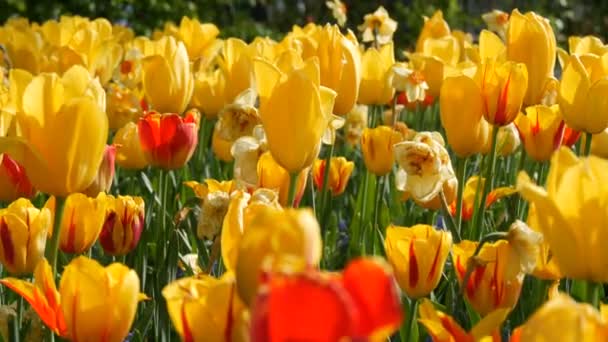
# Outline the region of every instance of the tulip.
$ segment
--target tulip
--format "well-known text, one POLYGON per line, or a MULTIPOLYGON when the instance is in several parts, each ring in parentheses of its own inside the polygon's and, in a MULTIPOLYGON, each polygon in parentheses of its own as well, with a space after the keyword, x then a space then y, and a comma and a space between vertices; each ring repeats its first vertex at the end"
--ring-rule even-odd
POLYGON ((196 108, 208 118, 211 119, 217 116, 217 115, 224 106, 226 102, 225 95, 226 80, 224 74, 221 69, 217 69, 211 72, 198 72, 195 76, 193 95, 189 106, 196 108))
MULTIPOLYGON (((608 128, 600 133, 593 135, 590 151, 592 154, 605 159, 608 159, 608 128)), ((582 146, 585 146, 585 140, 581 141, 582 146)))
POLYGON ((113 144, 116 148, 116 163, 121 167, 127 169, 133 169, 137 170, 145 168, 148 164, 140 143, 138 125, 132 122, 130 122, 118 130, 114 136, 113 144))
POLYGON ((398 295, 388 265, 376 259, 355 259, 348 264, 342 274, 328 275, 313 270, 297 272, 277 272, 269 274, 252 310, 252 325, 251 334, 252 342, 269 341, 337 341, 346 339, 379 341, 387 339, 399 326, 402 316, 398 295), (319 304, 324 310, 318 310, 319 304))
POLYGON ((108 87, 106 91, 107 97, 107 112, 110 130, 115 131, 126 125, 128 122, 135 122, 142 115, 143 111, 142 104, 135 91, 112 82, 108 87))
POLYGON ((138 243, 144 228, 145 204, 141 197, 123 196, 114 197, 109 195, 106 200, 107 206, 105 216, 105 220, 99 238, 99 242, 106 253, 110 255, 125 255, 134 249, 138 243))
POLYGON ((108 120, 105 114, 105 93, 98 80, 92 79, 87 70, 80 66, 73 66, 60 78, 54 74, 43 73, 35 77, 27 84, 25 79, 14 95, 18 104, 16 120, 21 132, 18 138, 0 138, 0 152, 7 152, 28 171, 28 177, 35 189, 57 196, 66 196, 71 193, 85 190, 94 180, 102 160, 108 132, 108 120))
POLYGON ((464 158, 482 152, 483 147, 487 144, 490 139, 490 127, 487 121, 483 117, 483 100, 479 95, 479 89, 477 84, 470 77, 462 76, 448 78, 443 82, 440 95, 440 112, 441 122, 446 132, 448 143, 452 149, 458 156, 464 158), (462 108, 467 108, 463 112, 462 108))
POLYGON ((73 341, 96 341, 119 342, 125 339, 134 320, 138 301, 143 297, 139 293, 139 279, 136 272, 117 262, 104 268, 94 260, 81 256, 71 261, 65 268, 57 291, 52 270, 47 261, 43 259, 38 263, 34 272, 34 284, 16 278, 3 278, 0 282, 23 297, 32 307, 46 326, 61 337, 73 341))
POLYGON ((249 226, 252 218, 254 218, 262 208, 269 207, 279 209, 278 194, 274 191, 267 189, 260 188, 255 190, 250 194, 242 190, 238 190, 232 193, 226 214, 224 218, 221 233, 222 259, 228 271, 235 271, 236 265, 239 247, 245 228, 249 226))
MULTIPOLYGON (((258 179, 257 186, 261 188, 265 188, 275 190, 279 193, 279 202, 283 205, 287 205, 290 182, 290 178, 288 172, 275 160, 270 152, 265 152, 260 157, 257 164, 257 175, 258 179)), ((300 201, 305 189, 308 175, 308 169, 304 169, 299 174, 297 178, 295 197, 294 201, 297 205, 300 201)))
POLYGON ((436 287, 441 277, 446 260, 452 245, 452 235, 448 232, 440 231, 431 226, 425 225, 416 225, 410 228, 390 225, 386 230, 385 247, 387 258, 395 271, 398 284, 409 298, 418 298, 426 296, 436 287))
POLYGON ((604 312, 606 308, 602 305, 602 314, 596 308, 584 303, 578 303, 565 294, 560 294, 544 303, 541 308, 534 313, 523 326, 518 327, 511 338, 511 342, 536 341, 579 341, 584 342, 599 341, 608 339, 608 326, 606 322, 604 312))
POLYGON ((255 79, 254 68, 254 64, 247 45, 244 41, 234 38, 225 39, 222 50, 222 54, 218 62, 225 77, 224 98, 226 103, 232 103, 239 94, 246 89, 252 88, 255 79))
POLYGON ((561 143, 563 134, 564 124, 561 117, 559 105, 554 105, 550 107, 542 105, 538 105, 526 108, 526 115, 520 114, 516 119, 515 123, 524 143, 524 147, 527 154, 537 161, 545 161, 549 160, 554 151, 558 148, 561 143))
POLYGON ((608 274, 605 261, 605 249, 600 246, 608 231, 602 223, 606 218, 604 201, 607 188, 605 169, 608 165, 608 161, 594 156, 580 160, 567 148, 563 147, 552 156, 545 189, 534 184, 525 173, 519 173, 517 187, 523 197, 536 207, 539 228, 549 245, 553 258, 565 277, 598 282, 608 282, 608 274))
POLYGON ((103 159, 98 172, 97 176, 93 182, 84 192, 86 194, 91 197, 95 196, 101 192, 109 192, 114 178, 115 169, 116 147, 113 145, 107 145, 105 150, 103 159))
POLYGON ((50 198, 42 209, 35 208, 27 199, 21 198, 12 203, 5 209, 0 209, 0 261, 5 268, 12 274, 23 274, 32 273, 36 265, 43 257, 47 235, 53 223, 52 219, 55 203, 54 198, 50 198))
POLYGON ((260 284, 260 273, 264 262, 267 257, 279 257, 289 255, 300 258, 309 266, 317 265, 321 256, 321 238, 319 226, 312 212, 308 209, 291 209, 281 210, 265 207, 260 209, 256 216, 251 219, 250 223, 245 229, 239 245, 236 266, 237 289, 240 297, 248 306, 252 304, 260 284))
POLYGON ((157 41, 150 42, 150 51, 147 51, 147 55, 143 60, 143 75, 142 79, 143 89, 147 102, 151 105, 154 110, 164 113, 170 112, 177 113, 182 113, 186 108, 191 98, 194 86, 194 80, 190 68, 190 62, 186 48, 182 42, 178 42, 172 37, 164 37, 157 41))
MULTIPOLYGON (((107 199, 105 194, 101 193, 95 198, 90 198, 80 193, 76 193, 67 197, 63 211, 59 234, 60 234, 60 249, 66 253, 79 254, 88 250, 96 241, 104 225, 107 199)), ((55 233, 51 230, 51 235, 55 233)))
POLYGON ((450 29, 447 23, 443 18, 443 14, 440 9, 433 14, 432 18, 424 17, 424 24, 417 41, 416 46, 416 52, 423 52, 424 43, 430 38, 440 38, 446 36, 450 34, 450 29))
POLYGON ((388 173, 392 170, 394 162, 394 145, 400 142, 403 139, 402 134, 388 126, 379 126, 375 128, 365 128, 361 137, 361 149, 366 168, 371 172, 379 176, 382 176, 388 173))
POLYGON ((525 64, 508 61, 503 63, 495 61, 485 61, 478 70, 476 77, 481 95, 482 101, 482 112, 485 119, 491 124, 501 126, 507 125, 513 121, 519 112, 526 92, 528 81, 528 74, 525 64))
POLYGON ((198 139, 198 129, 200 114, 195 111, 189 111, 183 118, 176 114, 162 114, 155 112, 150 112, 141 119, 138 124, 138 130, 141 147, 146 159, 151 165, 160 167, 166 169, 175 169, 180 168, 188 162, 195 150, 198 139))
POLYGON ((389 103, 393 96, 394 90, 392 87, 391 70, 395 62, 393 46, 392 42, 378 49, 371 47, 364 52, 361 58, 362 72, 358 102, 367 105, 381 105, 389 103))
POLYGON ((444 65, 453 66, 459 62, 461 57, 461 52, 460 43, 456 37, 451 35, 447 35, 439 38, 429 38, 425 40, 421 53, 427 56, 432 56, 440 60, 444 65))
POLYGON ((564 119, 567 125, 576 130, 594 134, 599 133, 608 127, 608 102, 604 101, 604 95, 608 88, 608 78, 606 78, 607 71, 603 65, 602 58, 592 55, 586 55, 582 56, 572 55, 569 59, 563 71, 559 89, 558 100, 564 119))
MULTIPOLYGON (((505 126, 500 127, 496 138, 497 142, 497 153, 504 157, 514 154, 518 149, 521 144, 520 134, 514 122, 510 124, 505 126)), ((488 144, 484 147, 488 148, 482 152, 487 153, 492 148, 488 140, 488 144)))
POLYGON ((215 341, 220 342, 238 340, 234 339, 238 329, 244 323, 240 319, 245 309, 244 305, 236 293, 236 286, 233 274, 227 272, 219 280, 208 275, 201 275, 196 277, 184 278, 175 281, 164 287, 162 294, 167 303, 167 309, 172 322, 179 336, 185 341, 197 342, 202 341, 215 341))
POLYGON ((392 42, 393 35, 397 28, 397 22, 389 17, 389 14, 383 6, 380 6, 375 12, 364 15, 364 23, 357 28, 362 32, 364 42, 375 42, 380 45, 388 44, 392 42))
POLYGON ((214 53, 217 49, 215 47, 216 38, 220 32, 216 25, 209 23, 201 23, 196 19, 183 16, 176 36, 184 43, 190 60, 194 61, 200 58, 207 59, 211 59, 214 53))
POLYGON ((439 208, 441 205, 438 196, 442 191, 448 203, 452 201, 456 194, 458 184, 448 153, 444 146, 443 138, 436 132, 420 132, 415 135, 412 140, 400 142, 394 145, 394 150, 395 158, 402 171, 398 181, 397 188, 402 191, 407 191, 416 201, 424 203, 430 202, 435 198, 439 208))
POLYGON ((493 243, 485 243, 475 258, 472 257, 478 243, 464 240, 453 247, 454 260, 457 277, 461 287, 464 287, 465 298, 480 315, 484 316, 495 310, 503 308, 510 310, 514 307, 519 297, 524 275, 521 271, 519 257, 509 242, 503 240, 493 243), (462 284, 469 269, 472 270, 466 284, 462 284))
POLYGON ((512 61, 526 64, 528 72, 528 85, 523 102, 526 106, 540 104, 547 81, 553 77, 553 72, 555 64, 556 52, 556 38, 548 19, 531 12, 522 15, 517 9, 514 9, 510 17, 506 38, 507 52, 507 58, 512 61))
POLYGON ((201 239, 205 238, 213 240, 216 235, 219 234, 227 211, 230 198, 230 194, 234 188, 234 181, 227 181, 219 182, 213 179, 206 179, 204 184, 192 181, 183 183, 192 188, 197 196, 201 201, 201 211, 198 218, 197 232, 197 236, 201 239))
POLYGON ((291 174, 299 172, 312 164, 318 155, 322 136, 329 123, 336 93, 330 89, 320 85, 319 62, 317 58, 311 58, 305 62, 301 68, 296 68, 286 74, 266 61, 256 60, 255 66, 258 90, 260 99, 260 109, 261 120, 267 136, 269 149, 274 159, 291 174))
MULTIPOLYGON (((330 163, 330 169, 328 174, 327 185, 333 196, 336 196, 342 194, 346 188, 351 174, 354 168, 354 164, 352 161, 348 161, 343 157, 332 157, 330 163)), ((317 159, 313 165, 313 178, 315 186, 320 190, 322 189, 327 165, 326 164, 326 160, 317 159)))
MULTIPOLYGON (((462 205, 462 221, 469 221, 473 216, 475 208, 475 199, 478 188, 483 190, 485 182, 485 178, 481 178, 481 184, 478 184, 480 180, 478 176, 471 176, 466 182, 463 190, 462 205)), ((490 190, 486 199, 486 209, 502 198, 517 193, 516 189, 512 187, 501 187, 490 190)), ((456 215, 456 203, 452 202, 450 206, 450 211, 452 215, 456 215)))
POLYGON ((21 197, 32 198, 36 192, 28 178, 23 166, 6 154, 0 154, 0 201, 11 202, 21 197))
MULTIPOLYGON (((552 255, 548 242, 543 238, 538 250, 534 272, 532 273, 534 277, 541 279, 554 280, 559 280, 563 277, 552 255)), ((537 212, 535 205, 531 204, 529 208, 527 221, 527 225, 533 230, 540 233, 542 232, 541 230, 537 212)))
POLYGON ((479 37, 479 63, 488 60, 488 59, 503 62, 507 59, 507 48, 505 44, 501 38, 492 32, 486 30, 482 30, 479 37))
POLYGON ((421 319, 419 321, 424 326, 434 342, 448 342, 452 341, 463 342, 488 341, 489 342, 501 342, 500 327, 507 317, 509 310, 501 309, 494 311, 483 318, 472 328, 470 332, 466 332, 453 318, 446 314, 435 309, 431 301, 425 298, 421 302, 419 311, 421 319))
POLYGON ((581 136, 581 132, 573 129, 566 124, 565 123, 564 131, 561 144, 564 146, 571 147, 576 143, 581 136))

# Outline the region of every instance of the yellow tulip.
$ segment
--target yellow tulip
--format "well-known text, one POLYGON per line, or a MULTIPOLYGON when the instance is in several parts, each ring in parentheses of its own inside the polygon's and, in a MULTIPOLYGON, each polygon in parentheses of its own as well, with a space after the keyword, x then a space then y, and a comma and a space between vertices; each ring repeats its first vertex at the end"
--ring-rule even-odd
POLYGON ((387 257, 395 272, 397 281, 402 290, 411 298, 418 298, 426 296, 436 287, 441 277, 444 265, 452 245, 452 237, 449 232, 441 231, 427 225, 417 225, 408 228, 390 225, 386 230, 385 245, 387 257))
POLYGON ((201 23, 196 19, 184 16, 181 20, 177 33, 177 37, 183 42, 187 50, 190 60, 194 61, 200 58, 208 60, 212 59, 213 55, 217 50, 215 47, 216 38, 220 32, 216 25, 209 23, 201 23))
MULTIPOLYGON (((520 133, 515 123, 510 123, 509 125, 503 126, 499 128, 497 136, 497 153, 501 156, 505 157, 514 154, 518 149, 521 144, 521 140, 520 133)), ((482 152, 485 154, 489 153, 491 146, 488 140, 488 144, 484 147, 487 148, 482 152)))
POLYGON ((490 126, 483 116, 483 100, 479 94, 479 88, 473 79, 463 75, 461 76, 447 78, 442 84, 440 96, 440 116, 442 125, 445 130, 447 137, 447 142, 455 153, 460 157, 465 157, 482 152, 483 148, 490 139, 490 126), (464 112, 461 108, 467 108, 464 112))
POLYGON ((216 126, 213 131, 212 137, 211 146, 215 156, 220 160, 226 162, 230 162, 234 159, 231 153, 231 150, 233 143, 232 141, 224 139, 220 136, 219 131, 216 126))
POLYGON ((322 243, 319 226, 311 209, 290 209, 280 210, 269 207, 262 207, 244 230, 239 246, 236 267, 237 288, 240 298, 250 307, 257 293, 263 264, 272 257, 277 258, 288 256, 293 256, 302 260, 309 266, 317 265, 321 257, 322 243))
POLYGON ((174 113, 181 114, 186 108, 191 98, 194 86, 194 78, 190 69, 190 61, 185 47, 182 42, 178 42, 172 37, 164 37, 159 40, 154 42, 149 42, 149 47, 147 47, 146 56, 143 60, 143 79, 142 77, 143 90, 147 101, 155 111, 165 113, 174 113))
POLYGON ((32 273, 36 265, 43 257, 47 235, 53 223, 52 219, 54 212, 55 201, 52 196, 42 209, 38 209, 33 206, 29 200, 23 198, 19 199, 12 203, 5 209, 0 209, 0 261, 5 268, 12 274, 19 274, 32 273))
POLYGON ((140 144, 137 124, 133 122, 129 122, 123 127, 118 130, 114 136, 113 145, 116 146, 116 163, 121 167, 127 169, 133 169, 137 170, 145 168, 148 164, 140 144))
POLYGON ((161 292, 167 303, 167 309, 172 322, 182 341, 195 342, 209 341, 213 342, 238 341, 237 331, 244 322, 242 318, 245 308, 235 291, 236 286, 233 273, 226 273, 219 279, 206 275, 180 279, 169 284, 161 292))
POLYGON ((255 79, 253 65, 251 54, 247 45, 244 41, 234 38, 225 39, 222 51, 222 55, 218 62, 225 77, 225 86, 224 95, 225 103, 232 103, 238 94, 247 89, 252 87, 255 79))
POLYGON ((484 316, 497 309, 505 308, 509 310, 513 308, 518 300, 523 282, 524 275, 521 271, 520 259, 513 247, 505 239, 494 243, 485 243, 475 259, 471 258, 479 242, 464 240, 454 246, 453 251, 456 273, 460 286, 464 288, 465 298, 480 315, 484 316), (473 266, 467 284, 462 284, 470 266, 473 266))
POLYGON ((608 46, 603 43, 600 38, 593 36, 586 36, 582 37, 578 36, 570 36, 568 40, 570 54, 575 54, 579 55, 590 54, 601 56, 607 52, 608 52, 608 46))
POLYGON ((608 165, 608 161, 594 156, 580 160, 567 147, 563 147, 553 155, 546 183, 546 189, 536 186, 524 172, 518 176, 517 187, 523 197, 536 207, 536 214, 540 229, 549 245, 553 258, 565 277, 602 282, 608 281, 606 250, 601 247, 604 237, 608 237, 608 228, 602 223, 607 219, 606 206, 607 179, 604 171, 608 165))
POLYGON ((416 52, 422 52, 424 48, 424 43, 430 38, 440 38, 446 36, 450 34, 450 29, 446 21, 444 20, 442 11, 438 10, 433 14, 432 18, 424 17, 424 24, 417 41, 416 46, 416 52))
MULTIPOLYGON (((608 159, 608 129, 607 129, 597 134, 594 134, 591 142, 591 146, 590 150, 591 154, 592 154, 605 159, 608 159)), ((584 136, 581 142, 581 146, 585 146, 585 142, 586 136, 584 136)))
POLYGON ((8 59, 11 63, 12 68, 27 70, 29 73, 38 74, 44 68, 45 58, 43 51, 44 47, 44 40, 40 38, 40 33, 31 28, 29 25, 22 27, 11 25, 7 21, 0 33, 0 42, 5 47, 8 59))
POLYGON ((456 65, 460 60, 461 53, 460 44, 457 38, 451 35, 447 35, 439 38, 429 38, 425 40, 421 53, 427 56, 432 56, 437 58, 442 61, 443 64, 450 65, 456 65))
POLYGON ((391 171, 393 167, 395 158, 394 155, 394 145, 402 141, 403 138, 401 133, 388 126, 379 126, 375 128, 365 128, 361 137, 361 149, 366 168, 371 172, 379 176, 385 175, 391 171))
MULTIPOLYGON (((257 176, 258 178, 257 187, 271 189, 277 191, 279 195, 279 202, 283 205, 287 205, 290 180, 290 174, 275 160, 270 152, 264 152, 259 158, 257 165, 257 176)), ((296 191, 294 201, 297 204, 300 200, 305 190, 308 174, 308 168, 307 168, 299 172, 297 179, 296 191)))
POLYGON ((511 339, 512 342, 536 341, 577 341, 584 342, 603 341, 608 339, 608 325, 605 319, 605 308, 602 304, 602 313, 590 305, 583 303, 578 303, 565 294, 560 294, 545 303, 530 317, 526 323, 516 329, 511 339))
MULTIPOLYGON (((330 163, 330 169, 328 174, 327 185, 333 196, 341 195, 345 190, 354 167, 354 163, 345 159, 344 157, 332 157, 330 163)), ((323 185, 326 167, 326 160, 317 159, 313 165, 312 177, 315 185, 319 190, 323 189, 323 185)))
MULTIPOLYGON (((561 272, 556 264, 548 243, 544 238, 541 244, 540 244, 536 261, 536 266, 532 274, 536 277, 541 279, 558 280, 562 278, 561 272)), ((528 214, 527 223, 530 228, 540 233, 542 232, 535 204, 530 204, 528 214)))
MULTIPOLYGON (((78 254, 87 251, 96 241, 103 227, 105 219, 107 198, 105 194, 101 193, 95 198, 90 198, 85 195, 79 193, 75 193, 67 197, 63 211, 60 229, 60 249, 67 253, 78 254)), ((51 230, 50 235, 56 233, 51 230)))
POLYGON ((137 245, 144 229, 145 217, 145 204, 143 198, 130 196, 107 196, 106 202, 107 206, 105 216, 105 220, 99 236, 99 240, 100 244, 106 253, 110 255, 124 255, 133 250, 137 245))
POLYGON ((110 130, 115 131, 126 125, 128 122, 136 122, 139 117, 144 113, 140 99, 135 91, 117 83, 111 83, 107 88, 107 112, 110 130))
POLYGON ((608 70, 604 61, 608 56, 608 52, 601 57, 594 55, 571 55, 563 71, 558 94, 558 101, 565 121, 568 126, 576 130, 591 133, 599 133, 608 127, 608 102, 605 95, 608 90, 608 70))
POLYGON ((548 106, 539 105, 526 108, 526 115, 520 113, 515 122, 522 138, 526 152, 530 156, 537 161, 546 161, 550 159, 555 149, 559 147, 563 133, 564 125, 558 105, 548 106))
MULTIPOLYGON (((483 190, 485 179, 481 177, 481 185, 479 185, 480 178, 477 176, 471 176, 466 182, 463 189, 462 206, 462 221, 468 221, 472 219, 475 208, 475 200, 478 187, 483 190)), ((486 201, 486 208, 489 208, 493 204, 502 198, 517 193, 516 189, 513 187, 500 187, 491 190, 488 194, 486 201)), ((455 201, 450 204, 450 211, 452 215, 456 215, 456 203, 455 201)))
POLYGON ((525 63, 528 71, 528 85, 526 94, 523 102, 526 106, 540 104, 548 80, 553 77, 556 55, 556 38, 548 19, 538 15, 533 12, 529 12, 522 14, 515 8, 511 14, 507 31, 506 41, 507 49, 507 58, 515 62, 525 63))
POLYGON ((122 264, 114 263, 104 268, 96 261, 80 255, 71 261, 64 269, 60 282, 59 291, 57 291, 52 270, 46 259, 41 259, 34 272, 34 284, 15 278, 3 278, 0 282, 23 297, 29 303, 47 327, 62 338, 72 341, 113 342, 123 341, 127 336, 135 317, 138 302, 142 297, 139 292, 139 278, 135 272, 122 264))
POLYGON ((298 172, 311 165, 318 155, 321 143, 321 139, 330 121, 336 93, 332 90, 320 85, 319 60, 313 57, 307 60, 302 67, 294 69, 288 73, 284 73, 275 66, 265 61, 255 60, 255 72, 260 102, 259 109, 262 123, 267 136, 269 149, 276 161, 290 173, 298 172))
POLYGON ((226 102, 225 95, 226 80, 224 74, 219 68, 211 72, 200 72, 195 75, 194 88, 190 106, 200 110, 207 118, 211 119, 217 116, 217 115, 224 106, 226 102))
POLYGON ((35 77, 27 84, 27 76, 15 91, 23 93, 14 94, 17 98, 17 123, 20 128, 20 136, 15 138, 0 138, 0 152, 4 150, 22 164, 27 171, 28 176, 36 189, 57 196, 65 196, 74 192, 82 191, 92 183, 102 162, 108 131, 108 120, 105 114, 105 93, 98 80, 92 79, 87 70, 80 66, 74 66, 60 78, 54 74, 43 73, 35 77))
POLYGON ((480 62, 485 61, 488 59, 501 61, 505 61, 507 58, 507 48, 505 44, 501 38, 492 32, 487 30, 482 30, 480 34, 479 41, 479 56, 480 62))
POLYGON ((381 47, 379 50, 373 47, 368 48, 362 55, 361 60, 362 71, 358 102, 367 105, 380 105, 389 103, 393 96, 394 90, 391 83, 392 67, 395 62, 393 46, 392 42, 381 47))

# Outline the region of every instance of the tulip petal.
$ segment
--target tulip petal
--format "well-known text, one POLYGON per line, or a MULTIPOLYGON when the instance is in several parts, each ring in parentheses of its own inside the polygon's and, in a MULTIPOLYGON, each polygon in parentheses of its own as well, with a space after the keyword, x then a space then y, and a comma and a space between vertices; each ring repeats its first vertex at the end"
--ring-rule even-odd
POLYGON ((602 78, 591 86, 587 95, 585 103, 585 108, 583 113, 578 113, 585 118, 586 131, 590 133, 597 134, 603 132, 608 126, 608 95, 608 78, 602 78))

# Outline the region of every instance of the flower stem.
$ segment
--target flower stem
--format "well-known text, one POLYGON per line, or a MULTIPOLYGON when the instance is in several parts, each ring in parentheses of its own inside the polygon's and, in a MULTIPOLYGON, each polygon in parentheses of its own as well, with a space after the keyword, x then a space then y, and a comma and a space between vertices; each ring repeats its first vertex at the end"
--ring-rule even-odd
POLYGON ((58 278, 59 273, 57 269, 57 260, 59 249, 59 244, 61 232, 61 225, 65 203, 65 198, 61 197, 57 197, 56 200, 53 229, 53 235, 52 233, 50 244, 47 244, 46 252, 46 256, 51 266, 56 278, 58 278))
POLYGON ((294 204, 295 196, 296 192, 297 182, 299 174, 298 172, 293 172, 295 173, 290 173, 290 179, 288 197, 287 205, 291 207, 295 207, 294 204))
POLYGON ((586 132, 584 151, 584 156, 590 156, 591 142, 593 136, 592 133, 586 132))
POLYGON ((457 228, 458 232, 462 232, 462 208, 463 192, 465 184, 466 173, 466 169, 468 158, 459 159, 457 168, 458 186, 456 208, 456 212, 457 228))
POLYGON ((366 241, 371 241, 372 243, 371 250, 374 251, 376 243, 377 234, 375 233, 376 229, 380 229, 379 225, 379 215, 381 203, 383 202, 384 182, 383 182, 386 176, 377 176, 376 189, 374 201, 374 207, 372 227, 370 234, 372 234, 371 239, 366 239, 366 241))
POLYGON ((453 239, 455 243, 461 242, 460 232, 457 225, 449 211, 449 209, 443 188, 439 194, 440 196, 442 213, 444 217, 444 221, 449 230, 452 234, 453 239))
POLYGON ((409 342, 413 340, 413 332, 416 322, 415 316, 417 315, 418 299, 411 299, 411 302, 409 303, 408 312, 406 320, 406 324, 403 326, 401 334, 401 342, 409 342), (404 330, 405 327, 405 332, 404 330))
MULTIPOLYGON (((319 218, 324 219, 326 215, 328 208, 328 203, 331 199, 328 187, 328 181, 330 172, 331 164, 331 160, 333 156, 334 152, 334 146, 335 142, 329 146, 329 152, 325 159, 324 168, 323 181, 321 191, 320 211, 321 215, 319 218)), ((322 225, 321 228, 323 231, 326 222, 321 222, 322 225)))
POLYGON ((492 144, 490 154, 490 166, 485 176, 484 185, 481 200, 479 204, 478 214, 476 220, 474 227, 476 236, 475 234, 474 239, 484 230, 482 230, 484 218, 484 214, 486 207, 486 201, 488 194, 493 186, 493 176, 495 171, 496 161, 496 157, 497 137, 499 129, 499 126, 493 126, 492 137, 492 144))

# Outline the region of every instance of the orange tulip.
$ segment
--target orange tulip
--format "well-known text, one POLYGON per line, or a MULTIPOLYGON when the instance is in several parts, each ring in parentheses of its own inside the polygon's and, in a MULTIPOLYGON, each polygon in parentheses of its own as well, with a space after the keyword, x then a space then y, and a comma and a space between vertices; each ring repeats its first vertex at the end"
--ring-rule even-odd
MULTIPOLYGON (((348 161, 343 157, 331 157, 330 168, 328 176, 327 184, 332 194, 335 196, 342 194, 345 190, 350 176, 354 168, 354 164, 352 161, 348 161)), ((322 189, 326 170, 326 160, 317 159, 313 165, 313 177, 314 183, 317 189, 322 189)))
POLYGON ((198 128, 200 115, 195 111, 189 111, 183 118, 176 114, 162 114, 155 112, 150 112, 141 119, 138 124, 140 143, 145 156, 148 161, 151 165, 167 169, 174 169, 179 168, 186 164, 191 157, 196 147, 198 139, 198 128))

